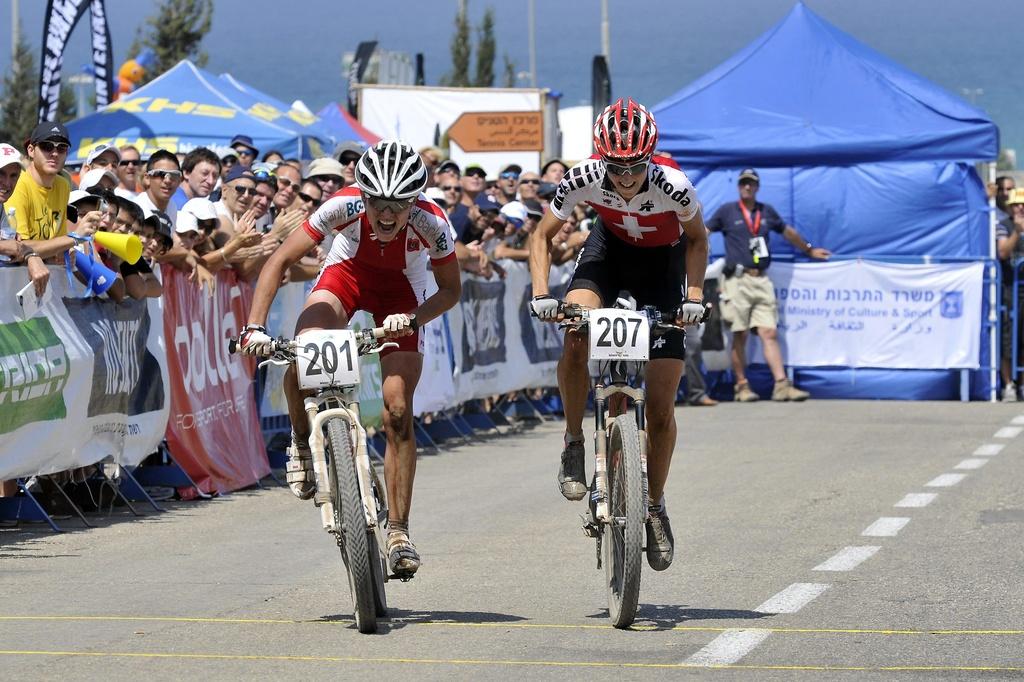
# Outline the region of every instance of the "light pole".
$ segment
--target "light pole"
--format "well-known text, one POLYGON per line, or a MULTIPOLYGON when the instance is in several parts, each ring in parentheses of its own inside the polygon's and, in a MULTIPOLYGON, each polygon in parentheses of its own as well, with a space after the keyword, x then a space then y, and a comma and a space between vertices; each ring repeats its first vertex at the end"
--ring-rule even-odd
POLYGON ((19 0, 12 0, 11 10, 11 14, 12 60, 12 66, 17 53, 17 47, 20 39, 19 0))
POLYGON ((528 0, 528 20, 529 26, 528 31, 529 53, 529 66, 531 87, 537 88, 536 67, 536 52, 535 29, 535 0, 528 0))
POLYGON ((610 71, 610 39, 608 15, 608 0, 602 0, 602 17, 601 22, 602 44, 602 53, 610 71))

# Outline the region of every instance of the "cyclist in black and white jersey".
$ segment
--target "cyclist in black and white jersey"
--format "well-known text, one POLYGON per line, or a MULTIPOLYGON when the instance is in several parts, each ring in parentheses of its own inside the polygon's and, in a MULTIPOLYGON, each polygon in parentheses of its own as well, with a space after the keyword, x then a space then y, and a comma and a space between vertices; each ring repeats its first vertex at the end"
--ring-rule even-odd
MULTIPOLYGON (((674 314, 679 324, 698 324, 703 314, 703 283, 708 256, 707 234, 694 188, 683 172, 651 161, 657 142, 657 126, 651 113, 631 99, 619 100, 602 111, 594 126, 594 143, 598 158, 583 160, 567 172, 560 183, 549 209, 531 237, 530 260, 534 296, 530 306, 540 319, 554 320, 558 315, 558 301, 549 295, 550 244, 577 203, 587 203, 602 218, 581 249, 565 301, 592 308, 612 306, 622 289, 630 292, 639 306, 650 305, 674 314)), ((676 435, 674 401, 684 368, 683 331, 679 329, 652 338, 651 359, 646 372, 649 500, 647 528, 647 560, 654 570, 665 570, 672 563, 674 542, 663 497, 676 435)), ((587 493, 582 422, 589 386, 587 339, 575 331, 568 331, 557 371, 566 420, 565 442, 558 478, 561 492, 568 500, 581 500, 587 493)))

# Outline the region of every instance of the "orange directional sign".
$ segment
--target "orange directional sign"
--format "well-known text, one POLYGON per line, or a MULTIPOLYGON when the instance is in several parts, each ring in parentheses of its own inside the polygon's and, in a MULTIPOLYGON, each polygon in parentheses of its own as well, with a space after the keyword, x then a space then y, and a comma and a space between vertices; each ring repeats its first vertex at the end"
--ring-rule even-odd
POLYGON ((519 151, 542 151, 544 147, 543 142, 543 119, 541 111, 515 111, 513 112, 471 112, 463 113, 448 130, 449 140, 454 142, 466 152, 519 151))

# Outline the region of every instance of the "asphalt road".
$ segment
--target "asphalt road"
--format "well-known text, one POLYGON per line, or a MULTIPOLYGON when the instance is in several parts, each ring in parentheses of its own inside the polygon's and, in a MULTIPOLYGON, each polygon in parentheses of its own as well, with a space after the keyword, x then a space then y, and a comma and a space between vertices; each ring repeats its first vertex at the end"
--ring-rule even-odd
POLYGON ((37 528, 0 531, 0 679, 178 680, 190 676, 217 679, 383 675, 435 679, 563 678, 573 674, 606 679, 665 677, 771 679, 1013 679, 1024 677, 1024 547, 1024 405, 813 401, 803 404, 734 404, 679 410, 680 436, 667 498, 678 544, 676 563, 663 574, 644 568, 638 625, 628 632, 608 627, 602 572, 596 571, 594 545, 579 529, 583 503, 569 504, 558 495, 554 479, 562 429, 559 422, 420 458, 411 532, 425 559, 419 575, 409 584, 388 583, 392 616, 376 636, 356 632, 341 561, 312 504, 297 501, 284 489, 244 492, 207 502, 172 503, 168 512, 132 521, 121 511, 95 529, 54 535, 37 528))

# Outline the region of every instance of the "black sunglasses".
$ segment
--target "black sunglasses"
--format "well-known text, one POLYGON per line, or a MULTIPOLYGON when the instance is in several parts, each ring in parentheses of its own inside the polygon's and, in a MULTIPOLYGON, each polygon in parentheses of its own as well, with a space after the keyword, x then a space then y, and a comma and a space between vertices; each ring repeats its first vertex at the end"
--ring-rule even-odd
POLYGON ((124 159, 119 161, 118 165, 122 167, 126 167, 131 165, 136 166, 141 166, 141 159, 124 159))
POLYGON ((340 185, 344 183, 344 179, 342 177, 334 175, 321 175, 319 176, 315 176, 314 180, 325 182, 332 182, 336 184, 340 185))
POLYGON ((297 195, 300 200, 305 203, 310 203, 316 206, 320 205, 321 201, 316 199, 309 195, 300 191, 301 192, 297 192, 297 195))
POLYGON ((66 154, 69 150, 70 146, 66 143, 56 143, 46 140, 36 142, 35 146, 42 150, 45 154, 49 154, 55 151, 60 154, 66 154))
POLYGON ((251 187, 232 186, 232 188, 236 193, 240 195, 249 194, 250 196, 254 196, 258 195, 258 191, 255 186, 251 187))
POLYGON ((217 219, 210 219, 208 220, 197 220, 197 224, 198 228, 207 234, 218 228, 219 222, 217 219))
POLYGON ((256 155, 253 151, 246 148, 234 148, 234 151, 240 156, 246 156, 253 157, 256 155))
POLYGON ((462 190, 461 186, 457 185, 445 185, 440 187, 444 191, 452 191, 461 192, 462 190))
POLYGON ((521 180, 520 183, 522 185, 540 185, 542 180, 536 179, 528 179, 526 180, 521 180))
POLYGON ((344 154, 339 157, 339 162, 344 166, 350 165, 358 162, 362 155, 354 154, 348 155, 344 154))

